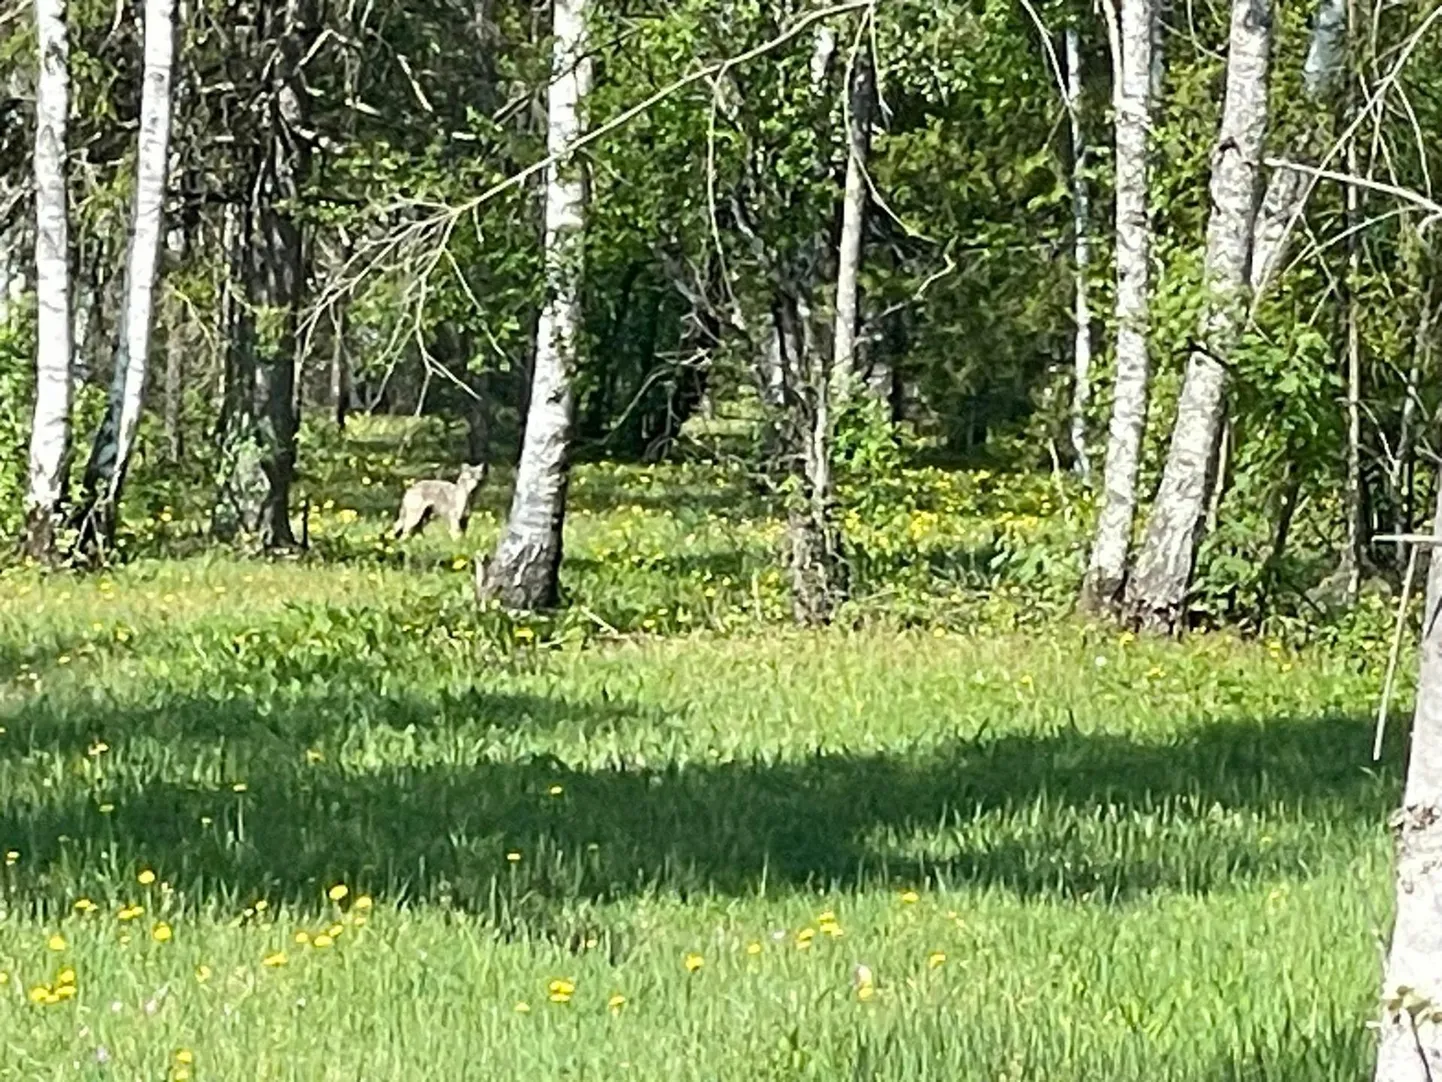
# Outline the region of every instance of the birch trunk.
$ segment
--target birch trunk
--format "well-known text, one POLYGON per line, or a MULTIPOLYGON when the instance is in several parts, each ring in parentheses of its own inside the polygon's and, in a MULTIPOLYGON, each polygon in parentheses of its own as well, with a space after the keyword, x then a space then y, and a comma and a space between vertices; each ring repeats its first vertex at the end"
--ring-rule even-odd
MULTIPOLYGON (((478 595, 497 598, 508 608, 528 610, 553 606, 557 601, 574 403, 572 381, 576 363, 581 319, 581 238, 585 222, 585 184, 579 161, 559 156, 547 172, 544 244, 549 288, 536 331, 536 352, 524 438, 509 517, 493 558, 478 574, 478 595)), ((553 0, 553 78, 548 91, 548 154, 562 156, 582 132, 581 108, 590 89, 592 66, 587 54, 583 0, 553 0)))
MULTIPOLYGON (((1254 298, 1262 295, 1273 281, 1286 257, 1293 219, 1297 217, 1310 192, 1312 183, 1308 177, 1292 170, 1278 169, 1271 172, 1255 225, 1250 280, 1254 298)), ((1345 58, 1347 26, 1347 0, 1320 0, 1314 22, 1303 73, 1304 92, 1313 104, 1321 105, 1336 88, 1345 58)), ((1303 146, 1294 149, 1294 156, 1305 160, 1314 156, 1314 148, 1303 146)))
MULTIPOLYGON (((1391 821, 1396 834, 1396 915, 1383 984, 1380 1043, 1375 1077, 1378 1082, 1429 1082, 1442 1077, 1442 552, 1435 543, 1428 546, 1431 555, 1419 661, 1419 678, 1402 806, 1391 821)), ((1433 534, 1442 541, 1442 490, 1439 486, 1433 534)))
POLYGON ((1270 0, 1233 0, 1229 39, 1226 91, 1211 181, 1212 208, 1209 220, 1203 277, 1207 294, 1200 336, 1202 347, 1192 352, 1184 380, 1165 468, 1127 595, 1127 606, 1135 623, 1155 630, 1175 630, 1183 617, 1206 507, 1208 482, 1224 410, 1226 364, 1241 333, 1245 317, 1254 230, 1260 186, 1260 164, 1267 123, 1267 92, 1272 24, 1270 0))
POLYGON ((1121 0, 1119 25, 1112 36, 1115 119, 1116 343, 1116 375, 1098 524, 1081 597, 1081 608, 1092 612, 1111 608, 1121 599, 1137 501, 1136 484, 1147 410, 1149 373, 1148 338, 1150 324, 1149 265, 1151 245, 1148 188, 1148 134, 1151 106, 1151 62, 1154 0, 1121 0))
POLYGON ((863 234, 869 197, 866 175, 871 139, 871 118, 874 84, 870 50, 863 40, 853 60, 848 90, 847 137, 848 150, 842 204, 841 230, 839 239, 832 363, 834 382, 843 403, 861 381, 857 353, 857 333, 859 325, 859 276, 863 254, 863 234))
POLYGON ((50 560, 55 557, 56 532, 64 496, 70 436, 72 341, 71 335, 68 218, 66 161, 69 96, 66 0, 33 0, 39 55, 39 72, 36 85, 35 177, 37 338, 35 399, 29 455, 26 507, 26 551, 35 559, 50 560))
POLYGON ((1091 483, 1091 466, 1087 446, 1087 411, 1091 396, 1090 372, 1092 358, 1091 313, 1087 277, 1090 265, 1089 194, 1085 177, 1087 150, 1081 121, 1082 87, 1079 34, 1075 26, 1065 30, 1064 45, 1067 80, 1067 98, 1073 156, 1071 185, 1072 191, 1074 242, 1074 314, 1075 326, 1074 349, 1074 376, 1070 435, 1075 471, 1084 482, 1091 483))
POLYGON ((174 47, 174 0, 144 0, 144 64, 134 192, 121 309, 106 413, 96 436, 85 475, 85 503, 79 518, 81 547, 102 550, 112 545, 120 496, 138 428, 146 379, 154 308, 154 294, 168 180, 172 74, 174 47))
MULTIPOLYGON (((796 491, 788 512, 788 557, 794 618, 799 624, 811 626, 828 624, 847 594, 847 576, 836 519, 833 456, 835 410, 849 397, 855 377, 856 279, 860 259, 862 214, 865 208, 864 159, 856 125, 863 118, 869 127, 870 63, 859 56, 853 67, 853 82, 846 88, 853 122, 847 133, 847 167, 842 195, 842 237, 836 251, 837 311, 833 327, 823 327, 815 320, 809 296, 817 272, 813 269, 782 276, 790 281, 779 292, 776 308, 781 345, 790 353, 784 364, 794 376, 789 406, 796 491), (865 117, 857 116, 858 100, 869 99, 861 109, 865 117), (829 350, 823 339, 829 329, 832 337, 829 350), (843 291, 850 295, 843 314, 843 291), (844 331, 844 343, 835 337, 844 331)), ((834 33, 824 25, 817 30, 811 61, 812 91, 824 95, 835 44, 834 33)), ((816 249, 824 253, 829 245, 829 229, 818 232, 816 249)))

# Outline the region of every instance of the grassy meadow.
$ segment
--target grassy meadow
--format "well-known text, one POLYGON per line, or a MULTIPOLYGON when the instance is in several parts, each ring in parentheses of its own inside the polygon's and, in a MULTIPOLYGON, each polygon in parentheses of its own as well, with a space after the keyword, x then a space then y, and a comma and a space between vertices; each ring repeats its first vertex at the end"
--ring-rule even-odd
POLYGON ((85 576, 10 569, 0 585, 0 1080, 841 1079, 1056 1080, 1351 1080, 1365 1078, 1390 888, 1386 818, 1398 795, 1401 738, 1375 768, 1369 750, 1384 651, 1372 639, 1302 645, 1201 633, 1180 644, 1147 641, 1064 617, 1085 516, 1053 482, 917 469, 868 521, 863 589, 846 625, 820 634, 792 631, 773 554, 780 531, 736 472, 697 466, 580 466, 573 488, 563 613, 531 620, 473 606, 469 560, 494 538, 506 483, 493 481, 463 542, 437 528, 398 547, 383 539, 405 475, 426 472, 443 452, 362 427, 349 441, 308 453, 311 551, 297 559, 253 560, 201 545, 202 517, 179 484, 136 490, 125 565, 85 576))

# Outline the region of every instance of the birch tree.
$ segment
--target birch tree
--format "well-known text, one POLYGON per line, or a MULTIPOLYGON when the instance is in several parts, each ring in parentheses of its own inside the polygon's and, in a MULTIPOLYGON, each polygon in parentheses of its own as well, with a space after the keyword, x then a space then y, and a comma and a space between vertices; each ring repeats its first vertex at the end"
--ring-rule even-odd
POLYGON ((1082 609, 1095 612, 1115 605, 1122 593, 1137 501, 1136 484, 1147 411, 1150 368, 1147 342, 1150 323, 1150 249, 1148 133, 1150 125, 1155 0, 1120 0, 1120 13, 1110 27, 1115 109, 1116 374, 1098 523, 1081 597, 1082 609))
POLYGON ((35 90, 36 120, 33 164, 35 180, 35 245, 37 321, 36 380, 26 502, 26 551, 36 559, 53 560, 65 486, 70 437, 72 339, 71 335, 67 179, 66 161, 69 100, 68 49, 65 0, 33 0, 40 66, 35 90))
POLYGON ((136 436, 147 375, 157 266, 161 244, 168 172, 171 117, 171 91, 174 45, 174 0, 144 0, 144 64, 133 201, 123 285, 122 304, 106 413, 96 436, 84 480, 85 497, 78 520, 81 546, 103 549, 113 542, 117 506, 136 436))
POLYGON ((1081 121, 1082 80, 1079 32, 1075 26, 1066 28, 1064 35, 1064 51, 1066 70, 1066 92, 1072 144, 1072 169, 1073 245, 1075 272, 1074 293, 1074 376, 1070 436, 1076 473, 1086 482, 1090 481, 1091 465, 1087 447, 1087 410, 1091 399, 1090 372, 1092 358, 1091 315, 1087 276, 1090 269, 1089 194, 1085 176, 1087 149, 1081 121))
POLYGON ((591 86, 592 64, 587 54, 583 0, 553 0, 553 77, 548 90, 547 151, 554 159, 546 175, 545 238, 548 290, 537 326, 535 358, 521 455, 508 519, 493 558, 478 570, 478 595, 497 598, 510 609, 533 609, 553 606, 558 599, 558 577, 561 560, 574 399, 573 385, 581 325, 581 242, 585 219, 585 185, 579 162, 565 154, 582 134, 581 108, 591 86))
POLYGON ((1434 520, 1419 659, 1419 674, 1402 806, 1392 819, 1396 848, 1396 912, 1383 986, 1379 1051, 1375 1077, 1378 1082, 1430 1082, 1442 1076, 1442 557, 1442 490, 1440 486, 1434 520))
POLYGON ((856 346, 859 321, 859 279, 863 254, 863 234, 869 197, 866 174, 871 138, 871 116, 874 93, 874 75, 869 44, 863 40, 855 51, 849 69, 846 114, 847 148, 840 235, 838 246, 833 359, 835 382, 843 398, 854 391, 859 380, 856 346))
POLYGON ((1208 486, 1225 407, 1226 365, 1240 336, 1247 309, 1253 237, 1260 187, 1261 160, 1267 122, 1267 93, 1272 31, 1270 0, 1232 0, 1225 98, 1212 169, 1211 200, 1203 275, 1206 296, 1198 347, 1190 355, 1159 491, 1149 517, 1135 571, 1127 587, 1127 608, 1135 623, 1159 630, 1173 630, 1182 619, 1207 503, 1208 486))
MULTIPOLYGON (((1306 200, 1312 185, 1311 179, 1296 170, 1274 169, 1270 175, 1255 224, 1250 280, 1254 298, 1259 297, 1271 284, 1285 259, 1294 222, 1306 200)), ((1336 90, 1345 60, 1348 0, 1320 0, 1314 20, 1303 70, 1303 89, 1309 101, 1320 108, 1336 90)), ((1303 160, 1315 157, 1315 145, 1295 147, 1292 156, 1303 160)))

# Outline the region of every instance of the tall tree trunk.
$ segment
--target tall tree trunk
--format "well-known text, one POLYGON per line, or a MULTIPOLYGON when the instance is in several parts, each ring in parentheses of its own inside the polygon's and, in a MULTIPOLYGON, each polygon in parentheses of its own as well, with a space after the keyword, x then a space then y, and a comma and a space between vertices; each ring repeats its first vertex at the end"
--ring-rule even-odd
MULTIPOLYGON (((1442 1077, 1442 547, 1429 544, 1430 560, 1419 662, 1419 675, 1402 807, 1391 820, 1396 836, 1396 914, 1383 985, 1380 1044, 1375 1077, 1378 1082, 1431 1082, 1442 1077)), ((1442 488, 1440 484, 1432 534, 1442 542, 1442 488)))
MULTIPOLYGON (((791 459, 795 486, 789 498, 787 542, 794 617, 799 624, 813 626, 828 623, 848 594, 848 579, 837 518, 833 452, 836 411, 844 406, 855 380, 856 278, 860 260, 862 216, 865 206, 864 159, 857 122, 864 119, 869 129, 872 72, 859 55, 852 67, 852 83, 846 87, 853 124, 846 134, 847 166, 842 191, 842 237, 834 251, 838 307, 833 327, 819 325, 811 308, 811 290, 829 262, 824 256, 804 272, 786 275, 776 308, 781 344, 787 351, 792 393, 788 405, 791 459), (823 338, 832 337, 829 350, 823 338)), ((825 94, 830 61, 835 50, 835 36, 823 25, 816 34, 811 62, 812 88, 817 94, 825 94)), ((829 229, 817 233, 816 249, 825 254, 830 245, 829 229)))
POLYGON ((1121 0, 1119 25, 1112 35, 1115 109, 1116 321, 1116 370, 1114 398, 1104 470, 1102 502, 1080 605, 1086 611, 1099 611, 1113 607, 1121 599, 1137 501, 1136 484, 1147 412, 1149 375, 1148 336, 1150 324, 1149 265, 1151 244, 1148 190, 1148 132, 1151 108, 1151 61, 1154 0, 1121 0))
POLYGON ((585 222, 585 185, 579 161, 561 156, 581 136, 581 106, 590 89, 592 66, 586 51, 584 0, 553 0, 553 77, 548 92, 548 154, 559 156, 547 173, 545 227, 548 295, 536 330, 536 352, 524 438, 510 512, 493 560, 484 565, 477 584, 480 596, 497 598, 509 608, 530 610, 552 606, 557 602, 574 401, 572 381, 576 365, 581 319, 581 239, 585 222))
POLYGON ((805 627, 828 624, 848 593, 847 573, 835 511, 835 485, 831 459, 833 436, 831 380, 823 347, 816 341, 812 312, 804 299, 794 294, 785 296, 778 305, 779 340, 789 352, 788 366, 795 374, 789 413, 791 457, 796 485, 788 512, 787 543, 794 618, 805 627))
POLYGON ((1091 313, 1087 278, 1090 266, 1089 195, 1085 175, 1087 151, 1081 119, 1082 91, 1081 53, 1077 27, 1067 27, 1064 37, 1067 97, 1073 157, 1071 178, 1074 239, 1074 374, 1070 434, 1075 472, 1084 482, 1091 483, 1091 465, 1087 447, 1087 411, 1091 395, 1090 372, 1092 358, 1091 313))
POLYGON ((863 255, 863 236, 869 196, 866 171, 870 148, 874 80, 869 43, 863 40, 855 52, 849 77, 847 120, 847 160, 842 201, 841 229, 838 250, 835 313, 833 336, 833 380, 842 404, 852 393, 860 379, 857 349, 859 278, 863 255))
POLYGON ((289 497, 295 469, 297 424, 294 396, 299 314, 305 291, 304 245, 296 210, 303 198, 302 187, 309 168, 311 137, 307 122, 308 95, 301 78, 301 64, 316 36, 314 12, 308 0, 285 0, 266 8, 262 39, 277 43, 279 59, 268 67, 268 102, 249 165, 244 207, 236 213, 231 240, 241 242, 232 272, 244 294, 243 303, 233 296, 229 303, 232 327, 226 379, 227 398, 222 486, 216 509, 216 530, 224 535, 238 528, 254 534, 265 549, 288 548, 295 544, 289 517, 289 497))
POLYGON ((146 0, 144 10, 144 66, 133 202, 121 308, 107 410, 98 430, 84 477, 84 502, 77 518, 81 548, 100 552, 113 544, 119 500, 138 427, 147 373, 157 265, 160 252, 168 177, 172 71, 174 48, 174 0, 146 0))
POLYGON ((39 55, 39 73, 36 85, 36 124, 33 166, 35 178, 37 334, 35 403, 29 452, 25 549, 35 559, 51 560, 55 557, 70 439, 72 340, 71 336, 67 181, 66 175, 67 121, 69 106, 68 47, 65 0, 33 0, 39 55))
POLYGON ((1153 630, 1175 630, 1183 617, 1206 507, 1208 481, 1225 404, 1226 364, 1242 331, 1248 296, 1253 233, 1260 190, 1260 164, 1267 123, 1267 95, 1272 23, 1270 0, 1233 0, 1230 30, 1225 100, 1212 173, 1212 208, 1209 220, 1204 272, 1206 299, 1199 347, 1189 360, 1162 480, 1147 525, 1135 573, 1128 586, 1127 605, 1134 622, 1153 630))
MULTIPOLYGON (((1286 256, 1293 219, 1299 214, 1311 188, 1311 178, 1293 170, 1279 169, 1271 172, 1255 224, 1250 280, 1254 298, 1262 295, 1276 277, 1286 256)), ((1347 30, 1347 0, 1319 0, 1303 72, 1304 91, 1312 103, 1322 105, 1335 89, 1344 66, 1347 30)), ((1305 145, 1295 148, 1294 156, 1304 159, 1314 157, 1320 128, 1305 145)))

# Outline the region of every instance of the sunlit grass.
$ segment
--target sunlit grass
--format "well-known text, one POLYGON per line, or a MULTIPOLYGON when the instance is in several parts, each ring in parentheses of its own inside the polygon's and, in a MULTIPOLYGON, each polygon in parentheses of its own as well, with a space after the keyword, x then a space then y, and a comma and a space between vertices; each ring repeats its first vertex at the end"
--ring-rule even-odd
MULTIPOLYGON (((463 541, 437 530, 397 548, 380 539, 389 505, 361 500, 395 450, 380 442, 313 484, 312 553, 272 562, 216 553, 168 559, 154 531, 189 521, 181 506, 132 535, 157 554, 87 577, 8 571, 0 595, 0 1079, 860 1078, 891 1079, 1359 1079, 1366 1074, 1380 935, 1388 920, 1386 815, 1396 798, 1399 740, 1380 770, 1369 759, 1379 657, 1210 634, 1167 645, 1058 619, 1019 563, 990 597, 964 567, 952 581, 895 570, 893 592, 857 609, 857 629, 791 632, 773 552, 777 528, 721 470, 584 467, 568 539, 567 612, 538 619, 474 610, 468 560, 494 536, 502 495, 494 490, 463 541)), ((904 533, 937 552, 1001 529, 994 478, 919 478, 904 533)), ((1066 531, 1065 510, 1010 480, 1016 529, 1066 531)))

